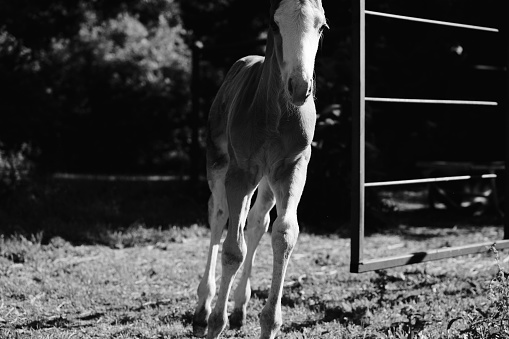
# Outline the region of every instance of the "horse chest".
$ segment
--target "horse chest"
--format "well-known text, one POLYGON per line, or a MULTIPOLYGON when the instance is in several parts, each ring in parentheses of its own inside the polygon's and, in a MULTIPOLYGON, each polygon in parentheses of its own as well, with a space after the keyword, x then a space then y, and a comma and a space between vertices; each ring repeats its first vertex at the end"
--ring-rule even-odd
POLYGON ((280 116, 275 116, 259 114, 250 115, 248 111, 246 114, 240 114, 230 119, 229 138, 230 146, 237 163, 242 165, 242 167, 255 167, 268 168, 274 163, 284 159, 295 158, 307 150, 313 138, 316 115, 314 110, 309 110, 304 114, 294 112, 280 116))
POLYGON ((263 58, 246 58, 239 61, 239 70, 233 72, 234 76, 229 81, 223 94, 224 96, 227 119, 227 131, 230 156, 243 168, 268 168, 275 162, 287 159, 297 158, 307 150, 313 138, 316 120, 316 111, 312 97, 299 107, 288 104, 288 98, 266 81, 276 81, 277 78, 262 74, 261 69, 263 62, 263 58))

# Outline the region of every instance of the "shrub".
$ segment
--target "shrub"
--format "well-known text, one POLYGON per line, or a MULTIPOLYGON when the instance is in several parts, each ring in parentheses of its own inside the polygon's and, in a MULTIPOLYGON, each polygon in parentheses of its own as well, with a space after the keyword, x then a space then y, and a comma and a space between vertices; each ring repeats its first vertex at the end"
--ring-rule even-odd
POLYGON ((31 152, 31 147, 27 144, 23 144, 19 149, 13 150, 5 150, 0 143, 0 191, 3 190, 16 187, 21 182, 28 178, 34 167, 33 162, 29 159, 29 155, 31 152))

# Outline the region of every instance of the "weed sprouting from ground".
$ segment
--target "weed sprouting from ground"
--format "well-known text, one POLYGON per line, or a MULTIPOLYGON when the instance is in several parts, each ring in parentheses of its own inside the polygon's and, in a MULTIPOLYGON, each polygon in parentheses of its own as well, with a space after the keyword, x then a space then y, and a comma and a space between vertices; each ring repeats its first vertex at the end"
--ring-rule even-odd
POLYGON ((388 275, 386 270, 378 270, 374 272, 377 274, 377 278, 374 281, 375 285, 377 289, 377 294, 379 295, 378 304, 380 306, 383 304, 386 292, 386 287, 388 280, 388 275))
POLYGON ((460 330, 458 338, 473 339, 494 339, 509 338, 509 275, 501 265, 499 253, 494 243, 490 250, 494 255, 497 271, 495 275, 488 284, 487 293, 487 301, 483 304, 465 311, 463 315, 451 320, 448 324, 448 331, 452 328, 455 322, 459 321, 463 321, 466 325, 464 329, 460 330))
POLYGON ((27 261, 30 257, 34 256, 40 247, 43 233, 39 231, 39 233, 30 236, 28 240, 24 235, 18 235, 5 239, 3 235, 0 235, 0 257, 4 257, 15 264, 21 264, 27 261))

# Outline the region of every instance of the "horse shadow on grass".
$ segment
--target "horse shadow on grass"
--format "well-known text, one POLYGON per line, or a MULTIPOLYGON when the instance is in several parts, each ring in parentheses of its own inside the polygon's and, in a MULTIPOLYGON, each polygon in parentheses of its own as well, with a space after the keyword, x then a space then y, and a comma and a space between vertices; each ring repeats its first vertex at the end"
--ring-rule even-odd
MULTIPOLYGON (((178 305, 179 299, 166 299, 149 302, 136 306, 114 306, 99 310, 86 311, 77 315, 63 315, 44 317, 39 317, 34 320, 28 320, 25 322, 11 327, 12 330, 37 330, 53 328, 72 329, 97 326, 97 322, 100 320, 111 325, 126 325, 133 324, 141 320, 143 316, 142 312, 148 312, 149 316, 152 316, 152 311, 157 310, 164 309, 164 306, 178 305)), ((189 327, 192 324, 193 312, 189 310, 180 309, 169 307, 166 313, 157 315, 157 322, 169 325, 175 323, 179 323, 189 327)))
MULTIPOLYGON (((323 323, 327 323, 335 321, 343 325, 352 324, 363 326, 369 325, 370 309, 366 306, 354 306, 347 309, 344 306, 330 305, 328 301, 321 300, 319 296, 308 296, 305 298, 301 298, 299 292, 301 285, 294 287, 286 287, 281 300, 282 305, 290 308, 303 307, 316 313, 321 315, 320 317, 299 322, 284 323, 281 329, 281 333, 296 332, 300 332, 306 328, 311 328, 323 323)), ((258 289, 252 291, 252 297, 260 299, 268 299, 269 290, 262 290, 258 289)), ((374 294, 369 291, 360 292, 370 299, 376 298, 376 294, 374 294)), ((352 301, 359 296, 345 299, 345 302, 352 301)))
POLYGON ((370 312, 368 308, 364 306, 360 306, 352 309, 353 310, 345 310, 340 306, 335 307, 326 307, 323 311, 323 317, 316 319, 306 320, 302 322, 293 322, 289 324, 284 324, 281 329, 282 333, 297 332, 301 332, 307 328, 313 328, 320 324, 327 323, 335 321, 342 325, 352 324, 364 327, 369 325, 369 318, 370 312))
MULTIPOLYGON (((307 328, 312 328, 325 323, 335 322, 343 326, 354 325, 364 327, 370 326, 374 312, 389 307, 393 309, 398 305, 410 305, 421 300, 421 289, 429 289, 443 281, 444 276, 430 276, 420 271, 409 273, 404 277, 397 274, 391 274, 382 270, 370 279, 372 284, 372 288, 365 288, 347 293, 338 300, 324 300, 320 292, 310 295, 301 293, 305 286, 301 284, 290 285, 284 288, 282 299, 282 305, 291 308, 302 307, 311 311, 318 316, 314 318, 284 324, 281 331, 285 333, 300 332, 307 328), (395 286, 396 290, 387 290, 386 288, 389 283, 395 286)), ((405 328, 412 324, 413 328, 417 328, 419 324, 424 323, 424 317, 418 312, 411 312, 411 307, 409 313, 402 312, 402 316, 408 319, 388 327, 386 331, 405 328)), ((266 299, 269 293, 269 289, 259 290, 252 290, 252 297, 260 299, 266 299)), ((456 293, 474 293, 463 289, 472 289, 473 288, 465 283, 462 290, 456 293)))
POLYGON ((61 315, 56 316, 52 316, 44 318, 42 317, 35 320, 30 320, 25 323, 16 325, 13 329, 36 330, 51 328, 63 328, 68 329, 75 328, 90 327, 96 325, 96 320, 104 316, 104 312, 89 312, 84 314, 80 315, 72 319, 61 315))

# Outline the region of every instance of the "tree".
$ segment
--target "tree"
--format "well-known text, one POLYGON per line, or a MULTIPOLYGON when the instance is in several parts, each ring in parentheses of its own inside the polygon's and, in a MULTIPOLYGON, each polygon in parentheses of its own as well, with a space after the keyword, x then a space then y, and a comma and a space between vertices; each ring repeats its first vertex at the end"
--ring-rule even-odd
POLYGON ((176 157, 183 158, 188 141, 185 123, 188 108, 189 50, 185 41, 187 34, 181 23, 179 3, 167 0, 131 1, 70 2, 53 0, 44 2, 28 1, 3 3, 0 18, 0 75, 0 86, 7 99, 2 104, 2 123, 0 129, 0 139, 2 148, 14 150, 29 143, 43 165, 52 170, 133 171, 155 163, 169 162, 176 157))

